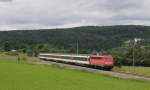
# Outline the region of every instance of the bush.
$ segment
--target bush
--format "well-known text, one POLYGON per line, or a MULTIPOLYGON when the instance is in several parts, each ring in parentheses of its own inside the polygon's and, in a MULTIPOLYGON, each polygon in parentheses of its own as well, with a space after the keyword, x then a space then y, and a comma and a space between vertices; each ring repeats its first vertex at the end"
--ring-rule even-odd
POLYGON ((118 67, 121 67, 123 63, 122 64, 123 58, 122 57, 115 55, 113 56, 114 60, 114 65, 118 67))

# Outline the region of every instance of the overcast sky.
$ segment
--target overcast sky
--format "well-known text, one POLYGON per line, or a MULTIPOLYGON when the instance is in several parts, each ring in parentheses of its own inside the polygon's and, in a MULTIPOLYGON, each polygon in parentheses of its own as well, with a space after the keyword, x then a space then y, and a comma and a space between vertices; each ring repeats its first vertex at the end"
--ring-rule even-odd
POLYGON ((14 0, 11 2, 2 2, 5 0, 0 0, 0 30, 6 30, 27 29, 48 28, 63 28, 80 26, 91 25, 100 25, 98 26, 107 25, 125 25, 129 24, 142 25, 150 25, 150 0, 14 0))

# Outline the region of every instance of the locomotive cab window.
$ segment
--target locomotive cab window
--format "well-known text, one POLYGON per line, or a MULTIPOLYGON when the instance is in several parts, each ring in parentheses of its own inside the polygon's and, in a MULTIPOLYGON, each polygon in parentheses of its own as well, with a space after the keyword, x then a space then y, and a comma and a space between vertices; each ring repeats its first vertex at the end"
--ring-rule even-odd
POLYGON ((101 57, 91 57, 91 59, 100 60, 104 59, 101 57))

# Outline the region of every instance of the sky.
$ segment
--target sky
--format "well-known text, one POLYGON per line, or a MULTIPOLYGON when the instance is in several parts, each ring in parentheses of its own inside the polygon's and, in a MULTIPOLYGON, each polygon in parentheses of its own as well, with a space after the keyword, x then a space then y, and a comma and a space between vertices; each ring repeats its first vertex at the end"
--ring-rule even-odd
POLYGON ((7 0, 4 2, 5 0, 0 0, 0 29, 1 31, 10 30, 23 30, 36 29, 57 28, 66 28, 82 26, 99 26, 120 25, 150 25, 150 0, 11 0, 7 0))

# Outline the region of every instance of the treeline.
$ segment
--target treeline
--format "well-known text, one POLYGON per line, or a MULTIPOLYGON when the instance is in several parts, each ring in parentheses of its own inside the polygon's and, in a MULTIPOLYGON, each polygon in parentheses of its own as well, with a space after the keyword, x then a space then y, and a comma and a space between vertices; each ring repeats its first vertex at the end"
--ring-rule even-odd
POLYGON ((150 27, 144 26, 104 26, 102 27, 91 26, 87 27, 82 27, 63 29, 57 29, 33 30, 21 31, 23 30, 17 31, 1 31, 0 34, 0 47, 3 48, 5 44, 5 43, 9 43, 11 49, 20 49, 29 47, 33 45, 40 44, 47 44, 51 49, 51 47, 59 50, 62 49, 66 49, 64 50, 71 49, 72 49, 73 52, 75 48, 76 50, 77 40, 79 44, 79 51, 85 53, 85 52, 88 53, 92 52, 94 50, 107 50, 112 48, 121 46, 123 42, 134 38, 136 37, 138 38, 149 39, 150 37, 150 27))

